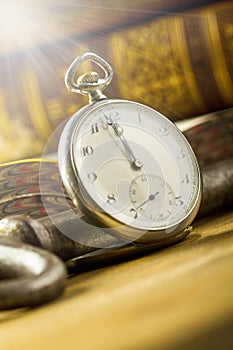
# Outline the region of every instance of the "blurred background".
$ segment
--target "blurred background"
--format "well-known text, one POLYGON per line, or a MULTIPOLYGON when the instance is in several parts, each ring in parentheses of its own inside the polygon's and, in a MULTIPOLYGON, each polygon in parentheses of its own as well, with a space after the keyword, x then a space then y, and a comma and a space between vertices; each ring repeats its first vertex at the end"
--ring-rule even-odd
POLYGON ((106 92, 109 97, 118 97, 135 100, 151 106, 164 114, 173 120, 179 120, 227 108, 233 106, 233 1, 183 0, 159 0, 155 1, 143 0, 68 0, 64 1, 56 0, 0 0, 1 7, 0 16, 0 163, 31 157, 40 157, 51 134, 58 126, 78 109, 87 103, 87 98, 67 92, 64 82, 64 74, 75 57, 84 51, 91 51, 100 55, 112 65, 115 73, 113 82, 106 92))

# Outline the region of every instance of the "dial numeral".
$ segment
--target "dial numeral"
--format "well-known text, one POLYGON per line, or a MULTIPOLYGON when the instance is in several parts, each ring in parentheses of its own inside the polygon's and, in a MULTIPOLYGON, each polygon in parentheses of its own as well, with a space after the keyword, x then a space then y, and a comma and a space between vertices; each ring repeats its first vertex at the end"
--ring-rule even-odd
POLYGON ((176 196, 178 197, 175 197, 176 202, 176 206, 180 206, 179 207, 183 205, 184 203, 184 202, 181 198, 181 196, 176 196))
POLYGON ((188 183, 190 183, 189 176, 186 172, 185 176, 181 182, 182 183, 190 184, 188 183))
POLYGON ((143 182, 147 181, 147 177, 144 175, 143 174, 140 178, 141 182, 143 182))
POLYGON ((91 134, 94 134, 99 132, 99 128, 97 123, 93 124, 91 126, 91 134))
POLYGON ((164 218, 164 214, 162 213, 160 213, 158 217, 158 220, 163 220, 164 218))
POLYGON ((184 150, 180 149, 179 148, 177 158, 180 159, 184 159, 186 156, 186 154, 184 150))
POLYGON ((114 111, 109 112, 109 117, 111 120, 115 120, 115 121, 120 119, 119 114, 118 112, 113 110, 114 111))
POLYGON ((133 217, 135 220, 138 216, 138 214, 136 210, 137 209, 132 208, 130 209, 130 213, 133 217))
POLYGON ((130 191, 131 196, 132 195, 136 195, 136 190, 132 189, 130 191))
POLYGON ((114 204, 116 202, 116 198, 115 194, 108 194, 107 197, 107 202, 110 204, 114 204))
MULTIPOLYGON (((117 111, 111 110, 109 111, 105 111, 107 112, 102 111, 103 114, 107 123, 108 124, 113 124, 111 123, 115 122, 120 119, 119 113, 117 111)), ((106 126, 104 128, 108 129, 108 125, 106 125, 106 123, 104 123, 102 124, 106 126)))
POLYGON ((94 173, 89 173, 87 176, 89 181, 93 183, 97 178, 97 175, 94 173))
POLYGON ((159 129, 159 133, 160 132, 162 136, 168 136, 169 134, 169 132, 167 128, 165 127, 160 127, 159 129))
POLYGON ((81 154, 83 157, 92 155, 94 151, 92 146, 90 145, 86 146, 85 145, 82 149, 81 154))

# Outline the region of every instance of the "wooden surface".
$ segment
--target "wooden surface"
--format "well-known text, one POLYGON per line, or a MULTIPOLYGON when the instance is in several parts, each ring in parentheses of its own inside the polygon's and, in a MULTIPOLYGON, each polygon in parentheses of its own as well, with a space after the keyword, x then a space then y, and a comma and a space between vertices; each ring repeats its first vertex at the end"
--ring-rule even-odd
POLYGON ((55 302, 36 309, 25 309, 0 312, 0 349, 8 350, 43 349, 57 350, 70 349, 99 349, 103 350, 132 349, 232 349, 233 341, 233 212, 230 212, 196 223, 195 228, 189 237, 183 242, 147 255, 92 271, 80 273, 67 281, 67 288, 63 296, 55 302))

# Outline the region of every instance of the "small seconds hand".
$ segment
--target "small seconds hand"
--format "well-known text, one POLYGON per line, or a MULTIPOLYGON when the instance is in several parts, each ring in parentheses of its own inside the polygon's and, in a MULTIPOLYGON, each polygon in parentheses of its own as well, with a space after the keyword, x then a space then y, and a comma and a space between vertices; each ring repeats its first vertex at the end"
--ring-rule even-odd
POLYGON ((154 194, 149 195, 148 199, 146 200, 137 207, 136 206, 136 210, 137 210, 146 204, 147 202, 152 201, 156 198, 155 197, 160 193, 158 192, 157 192, 154 194))

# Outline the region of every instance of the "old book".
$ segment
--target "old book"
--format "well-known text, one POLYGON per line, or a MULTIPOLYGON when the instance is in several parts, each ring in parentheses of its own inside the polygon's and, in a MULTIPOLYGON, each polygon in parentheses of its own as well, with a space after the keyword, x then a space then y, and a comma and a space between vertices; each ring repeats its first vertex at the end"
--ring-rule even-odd
POLYGON ((233 47, 232 43, 233 35, 233 2, 220 2, 214 5, 164 17, 142 24, 136 27, 115 33, 112 37, 112 52, 116 69, 116 75, 119 81, 119 90, 125 98, 136 100, 152 106, 173 119, 183 118, 229 107, 233 105, 233 47))
MULTIPOLYGON (((93 51, 106 59, 113 66, 115 77, 112 84, 105 93, 109 96, 130 99, 146 104, 160 111, 173 120, 177 120, 233 106, 232 60, 233 48, 232 44, 233 30, 233 3, 229 1, 220 2, 206 1, 209 5, 180 11, 188 4, 177 0, 177 4, 170 1, 156 2, 157 7, 147 0, 144 12, 140 1, 135 3, 136 16, 131 16, 128 24, 125 15, 107 27, 93 23, 87 28, 75 26, 71 16, 72 28, 64 39, 54 39, 23 50, 1 55, 0 76, 0 162, 35 156, 40 156, 50 136, 59 125, 79 108, 87 103, 87 99, 67 92, 63 80, 66 69, 77 55, 85 51, 93 51), (169 3, 173 5, 169 11, 169 3), (162 7, 158 7, 159 2, 162 7)), ((95 13, 104 12, 103 8, 95 9, 95 13)), ((85 12, 81 23, 85 22, 85 12)), ((188 6, 194 6, 194 0, 188 6)))
POLYGON ((50 44, 68 38, 75 36, 91 36, 96 33, 116 30, 123 26, 133 26, 137 23, 143 21, 147 21, 158 16, 201 6, 217 2, 217 0, 138 0, 131 1, 119 0, 114 1, 110 0, 69 0, 65 1, 59 0, 42 0, 36 2, 30 0, 16 1, 17 0, 9 1, 4 0, 1 2, 0 21, 0 55, 10 52, 14 52, 45 44, 50 44))

